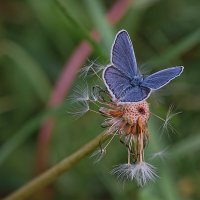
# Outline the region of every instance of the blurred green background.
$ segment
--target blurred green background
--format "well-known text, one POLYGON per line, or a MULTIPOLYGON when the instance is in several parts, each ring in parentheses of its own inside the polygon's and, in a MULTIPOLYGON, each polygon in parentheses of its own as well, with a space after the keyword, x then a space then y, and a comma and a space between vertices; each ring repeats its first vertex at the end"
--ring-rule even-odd
MULTIPOLYGON (((94 49, 93 53, 88 59, 93 60, 97 59, 97 63, 105 65, 109 63, 110 48, 116 33, 121 29, 126 29, 131 36, 138 62, 145 71, 158 70, 169 66, 184 65, 185 69, 183 74, 163 89, 152 96, 149 100, 152 112, 164 118, 170 105, 174 105, 177 111, 183 112, 173 118, 171 122, 176 130, 174 134, 171 130, 161 135, 161 121, 151 116, 149 127, 151 138, 146 151, 146 155, 159 151, 167 147, 167 155, 164 160, 158 159, 151 161, 157 168, 159 177, 156 182, 142 188, 138 188, 135 183, 121 184, 114 177, 110 175, 110 171, 114 165, 126 162, 126 150, 117 139, 110 145, 109 150, 105 158, 97 164, 93 164, 94 159, 86 158, 70 171, 62 176, 51 186, 45 199, 101 199, 106 200, 110 199, 165 200, 200 200, 200 133, 199 129, 200 125, 200 0, 134 0, 130 2, 130 6, 125 15, 115 27, 109 25, 105 19, 105 14, 117 1, 85 0, 74 1, 66 0, 61 1, 49 0, 42 1, 36 0, 0 0, 0 7, 0 197, 7 195, 25 183, 36 175, 37 140, 41 124, 47 116, 54 116, 56 121, 51 140, 47 159, 49 166, 55 164, 104 130, 99 126, 104 119, 100 116, 92 113, 88 113, 76 121, 66 113, 70 105, 65 99, 60 109, 52 111, 47 108, 47 103, 53 88, 65 64, 77 46, 82 40, 89 39, 94 49), (102 36, 102 43, 92 42, 89 38, 89 32, 95 27, 102 36), (62 2, 62 8, 58 2, 62 2)), ((39 193, 32 199, 44 199, 39 193)), ((74 81, 74 85, 80 84, 78 78, 74 81)), ((94 82, 94 78, 88 82, 94 82)))

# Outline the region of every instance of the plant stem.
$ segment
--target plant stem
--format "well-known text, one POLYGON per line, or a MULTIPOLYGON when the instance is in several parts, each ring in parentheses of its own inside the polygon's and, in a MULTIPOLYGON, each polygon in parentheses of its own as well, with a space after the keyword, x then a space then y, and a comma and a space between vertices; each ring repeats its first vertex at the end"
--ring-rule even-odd
POLYGON ((48 170, 31 181, 20 188, 4 199, 5 200, 21 200, 29 198, 33 194, 37 192, 43 188, 56 180, 59 176, 68 171, 75 165, 94 150, 94 149, 98 147, 100 141, 102 142, 106 140, 109 136, 103 132, 78 150, 48 170))

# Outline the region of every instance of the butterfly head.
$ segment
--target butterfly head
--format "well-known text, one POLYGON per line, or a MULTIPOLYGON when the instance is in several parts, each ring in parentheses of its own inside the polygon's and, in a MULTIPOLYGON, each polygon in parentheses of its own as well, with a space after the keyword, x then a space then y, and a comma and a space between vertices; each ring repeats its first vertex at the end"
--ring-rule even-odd
POLYGON ((130 80, 130 84, 134 87, 136 86, 140 86, 143 80, 143 77, 141 75, 137 75, 135 76, 134 77, 134 78, 130 80))

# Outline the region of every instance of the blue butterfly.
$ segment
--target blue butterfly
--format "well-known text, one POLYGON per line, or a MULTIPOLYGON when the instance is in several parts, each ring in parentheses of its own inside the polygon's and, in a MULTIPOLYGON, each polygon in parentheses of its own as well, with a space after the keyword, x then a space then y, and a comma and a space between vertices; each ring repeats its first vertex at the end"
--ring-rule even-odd
POLYGON ((172 80, 178 76, 183 72, 184 67, 182 66, 173 67, 162 70, 147 76, 142 75, 138 69, 133 47, 129 36, 127 31, 121 29, 117 34, 113 43, 111 53, 111 64, 104 69, 103 74, 103 79, 105 84, 113 99, 117 101, 119 105, 120 104, 135 102, 139 102, 148 98, 153 90, 157 90, 161 88, 167 84, 172 80))

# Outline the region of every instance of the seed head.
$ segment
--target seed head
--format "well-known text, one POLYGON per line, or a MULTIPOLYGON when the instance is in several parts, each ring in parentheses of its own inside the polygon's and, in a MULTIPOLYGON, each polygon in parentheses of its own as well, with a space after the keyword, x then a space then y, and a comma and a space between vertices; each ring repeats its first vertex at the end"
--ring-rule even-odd
POLYGON ((122 116, 125 121, 126 121, 131 125, 132 125, 136 124, 139 118, 142 124, 146 124, 150 116, 148 103, 145 101, 140 102, 127 104, 124 104, 122 107, 123 112, 123 116, 122 116))

